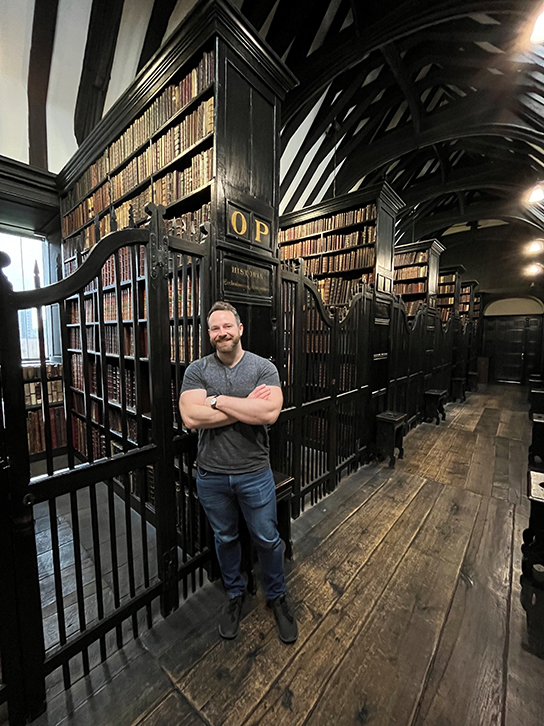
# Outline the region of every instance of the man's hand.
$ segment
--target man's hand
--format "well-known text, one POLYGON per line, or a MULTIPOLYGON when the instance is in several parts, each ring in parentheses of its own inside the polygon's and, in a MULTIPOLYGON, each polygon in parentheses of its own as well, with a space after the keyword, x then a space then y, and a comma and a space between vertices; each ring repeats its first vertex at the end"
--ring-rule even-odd
POLYGON ((271 394, 271 387, 266 384, 261 384, 254 389, 250 394, 246 397, 250 399, 252 398, 257 399, 269 399, 271 394))
POLYGON ((185 426, 190 429, 205 429, 216 428, 228 425, 234 423, 238 420, 236 417, 212 408, 210 404, 212 396, 206 396, 206 390, 202 389, 189 390, 182 393, 179 400, 179 408, 185 426))
POLYGON ((221 394, 217 400, 217 409, 226 413, 241 422, 253 425, 269 425, 274 423, 277 419, 281 410, 283 399, 281 387, 260 384, 244 398, 233 397, 221 394))

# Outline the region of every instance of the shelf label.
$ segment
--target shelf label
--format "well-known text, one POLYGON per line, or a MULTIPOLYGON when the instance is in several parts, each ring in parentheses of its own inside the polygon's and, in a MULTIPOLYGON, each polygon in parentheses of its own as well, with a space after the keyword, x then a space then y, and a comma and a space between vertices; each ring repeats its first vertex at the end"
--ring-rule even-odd
POLYGON ((271 271, 268 269, 249 264, 241 261, 225 258, 223 262, 223 287, 224 293, 229 293, 262 297, 271 297, 271 271))
POLYGON ((227 234, 251 243, 270 248, 271 238, 271 225, 270 221, 260 218, 253 213, 227 202, 227 234))

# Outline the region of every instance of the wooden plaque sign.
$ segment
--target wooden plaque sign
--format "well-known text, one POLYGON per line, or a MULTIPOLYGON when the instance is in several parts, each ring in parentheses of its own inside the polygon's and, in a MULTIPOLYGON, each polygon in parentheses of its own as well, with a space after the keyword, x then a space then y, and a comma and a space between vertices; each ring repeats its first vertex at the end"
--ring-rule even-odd
POLYGON ((261 297, 271 297, 271 271, 268 269, 237 260, 225 258, 223 262, 223 292, 226 294, 232 294, 261 297))
POLYGON ((227 234, 246 241, 268 248, 270 248, 271 240, 271 223, 267 220, 258 217, 253 213, 227 202, 227 234))

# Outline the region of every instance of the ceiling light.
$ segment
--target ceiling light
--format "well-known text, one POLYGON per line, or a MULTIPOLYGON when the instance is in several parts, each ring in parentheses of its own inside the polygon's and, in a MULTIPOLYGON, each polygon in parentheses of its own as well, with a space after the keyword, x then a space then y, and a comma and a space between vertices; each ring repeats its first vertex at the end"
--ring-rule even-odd
POLYGON ((526 268, 526 273, 533 276, 541 273, 543 269, 543 267, 541 264, 535 263, 526 268))
POLYGON ((527 203, 538 203, 544 200, 544 184, 541 182, 537 182, 527 193, 525 198, 526 198, 527 203))
POLYGON ((544 249, 544 245, 542 240, 535 240, 528 244, 526 248, 526 252, 530 254, 536 254, 542 252, 544 249))
POLYGON ((541 44, 544 40, 544 11, 538 17, 535 22, 534 28, 530 38, 530 42, 534 44, 541 44))

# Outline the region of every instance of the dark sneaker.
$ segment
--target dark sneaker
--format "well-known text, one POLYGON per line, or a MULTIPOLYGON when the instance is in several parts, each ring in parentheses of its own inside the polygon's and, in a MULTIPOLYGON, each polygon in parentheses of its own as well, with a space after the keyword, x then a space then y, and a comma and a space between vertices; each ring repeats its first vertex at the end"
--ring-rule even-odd
POLYGON ((292 643, 296 641, 298 636, 298 627, 293 609, 285 594, 272 600, 269 600, 267 604, 272 610, 277 623, 279 639, 285 643, 292 643))
POLYGON ((221 610, 219 617, 219 632, 222 637, 226 639, 232 639, 236 637, 238 633, 242 607, 244 596, 242 595, 232 598, 228 598, 221 610))

